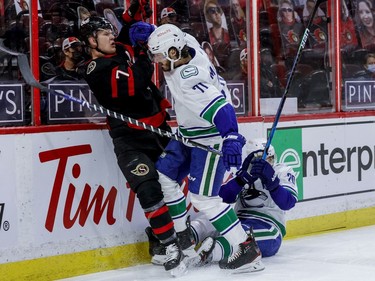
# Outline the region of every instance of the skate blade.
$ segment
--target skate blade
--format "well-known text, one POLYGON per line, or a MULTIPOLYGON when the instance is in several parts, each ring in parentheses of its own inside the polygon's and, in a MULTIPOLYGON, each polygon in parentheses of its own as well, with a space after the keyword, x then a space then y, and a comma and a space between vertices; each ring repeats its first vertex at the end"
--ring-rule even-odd
POLYGON ((167 259, 167 256, 165 255, 154 255, 151 259, 151 263, 154 265, 163 266, 167 259))
POLYGON ((171 276, 175 277, 179 277, 185 275, 188 271, 186 266, 184 262, 185 261, 181 261, 179 265, 178 266, 174 268, 169 271, 171 275, 171 276))
POLYGON ((238 268, 230 271, 230 274, 239 274, 255 272, 261 271, 265 269, 265 267, 262 261, 260 260, 256 261, 255 261, 249 264, 246 264, 241 267, 238 268))
POLYGON ((190 249, 183 250, 184 256, 185 256, 184 261, 187 267, 190 267, 195 266, 199 263, 200 259, 200 257, 196 251, 195 251, 194 248, 190 249))

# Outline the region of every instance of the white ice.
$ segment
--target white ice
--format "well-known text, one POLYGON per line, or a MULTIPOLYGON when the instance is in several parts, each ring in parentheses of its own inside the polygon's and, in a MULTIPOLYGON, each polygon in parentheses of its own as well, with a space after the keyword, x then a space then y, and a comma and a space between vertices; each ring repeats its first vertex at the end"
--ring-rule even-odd
POLYGON ((161 267, 148 264, 71 278, 62 280, 67 281, 135 281, 169 281, 173 280, 180 281, 226 281, 230 280, 237 281, 247 280, 256 281, 278 281, 282 280, 289 281, 346 281, 361 280, 370 281, 375 280, 375 225, 348 230, 338 231, 293 239, 284 241, 279 252, 276 256, 268 258, 262 258, 266 268, 262 272, 231 275, 226 271, 219 269, 218 265, 212 265, 204 268, 192 269, 185 275, 178 278, 173 278, 161 267))

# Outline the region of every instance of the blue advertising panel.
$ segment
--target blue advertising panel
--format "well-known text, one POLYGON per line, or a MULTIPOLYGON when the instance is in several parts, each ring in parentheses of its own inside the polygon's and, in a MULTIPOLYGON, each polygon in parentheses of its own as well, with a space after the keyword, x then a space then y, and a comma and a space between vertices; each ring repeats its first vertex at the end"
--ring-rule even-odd
POLYGON ((0 126, 17 125, 21 125, 25 124, 25 117, 24 110, 25 112, 24 97, 25 99, 24 92, 24 88, 22 84, 0 84, 0 126))
POLYGON ((369 80, 351 80, 345 80, 345 97, 344 108, 347 110, 352 110, 375 109, 375 81, 369 80))
POLYGON ((48 108, 47 121, 49 124, 62 123, 73 123, 96 122, 104 122, 105 118, 105 114, 95 111, 76 102, 69 100, 58 94, 64 94, 73 97, 77 99, 86 101, 91 104, 98 104, 98 102, 87 84, 83 83, 58 83, 54 84, 49 84, 49 89, 54 90, 57 94, 54 94, 49 93, 48 102, 48 108))

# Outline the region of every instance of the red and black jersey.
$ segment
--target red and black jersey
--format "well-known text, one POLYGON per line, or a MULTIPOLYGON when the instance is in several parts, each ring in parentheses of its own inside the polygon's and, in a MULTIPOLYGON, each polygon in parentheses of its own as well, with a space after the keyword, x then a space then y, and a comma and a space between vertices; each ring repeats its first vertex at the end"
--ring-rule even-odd
MULTIPOLYGON (((160 103, 162 99, 162 95, 155 85, 151 81, 154 69, 153 65, 146 55, 139 55, 135 61, 134 60, 131 47, 120 43, 116 43, 117 52, 113 55, 109 55, 88 61, 85 66, 83 75, 94 94, 97 100, 103 107, 157 127, 164 121, 165 112, 161 112, 160 103)), ((108 116, 109 124, 111 128, 119 126, 123 122, 108 116)))

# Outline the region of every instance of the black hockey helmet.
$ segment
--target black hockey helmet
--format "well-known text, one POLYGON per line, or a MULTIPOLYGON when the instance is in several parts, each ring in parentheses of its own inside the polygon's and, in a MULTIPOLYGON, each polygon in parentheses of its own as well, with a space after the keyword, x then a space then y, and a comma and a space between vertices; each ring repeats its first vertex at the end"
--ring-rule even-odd
POLYGON ((91 35, 92 36, 96 37, 96 32, 99 30, 104 30, 109 29, 113 31, 114 33, 114 29, 112 24, 106 18, 102 17, 94 16, 92 16, 82 21, 80 29, 80 34, 81 40, 88 44, 88 39, 91 35))

